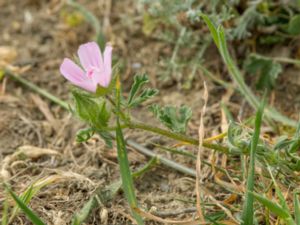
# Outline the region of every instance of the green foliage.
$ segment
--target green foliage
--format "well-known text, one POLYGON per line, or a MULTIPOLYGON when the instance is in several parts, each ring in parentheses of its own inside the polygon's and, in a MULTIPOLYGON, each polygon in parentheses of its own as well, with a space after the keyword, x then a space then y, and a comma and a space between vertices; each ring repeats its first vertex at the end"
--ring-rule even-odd
POLYGON ((8 225, 8 217, 9 209, 8 200, 6 197, 3 203, 3 208, 1 220, 1 225, 8 225))
POLYGON ((154 105, 150 106, 150 109, 154 114, 164 125, 170 129, 175 132, 181 133, 185 133, 186 131, 187 124, 191 118, 192 114, 192 110, 189 107, 185 106, 181 106, 179 109, 175 107, 171 106, 161 107, 157 105, 154 105))
MULTIPOLYGON (((218 48, 221 55, 226 65, 233 80, 237 83, 239 91, 240 91, 251 106, 255 109, 257 109, 259 105, 259 100, 251 90, 246 84, 244 80, 243 76, 241 72, 231 57, 229 53, 225 36, 225 32, 222 26, 216 27, 212 21, 208 16, 204 14, 199 14, 203 19, 207 25, 209 29, 215 43, 218 48)), ((284 124, 294 127, 296 125, 295 121, 288 118, 269 106, 266 106, 265 114, 268 119, 273 119, 284 124)))
POLYGON ((90 124, 91 126, 101 130, 103 128, 107 128, 110 117, 110 110, 109 112, 106 106, 106 102, 103 100, 97 101, 91 96, 77 91, 73 91, 72 93, 75 101, 76 112, 79 117, 84 121, 90 124))
POLYGON ((245 199, 244 208, 242 214, 243 225, 252 225, 254 220, 254 214, 253 197, 250 193, 254 191, 255 175, 255 170, 256 150, 258 145, 261 126, 265 102, 263 101, 257 111, 255 121, 255 128, 253 136, 252 135, 250 154, 250 158, 248 174, 247 181, 247 190, 245 199))
POLYGON ((85 142, 89 140, 93 135, 95 133, 94 129, 90 128, 85 128, 87 129, 82 129, 77 132, 76 135, 76 141, 79 143, 85 142))
POLYGON ((276 215, 283 219, 287 219, 290 216, 288 211, 287 211, 279 205, 280 204, 275 203, 262 195, 256 193, 250 192, 250 196, 251 195, 258 201, 266 207, 272 212, 276 215))
POLYGON ((24 201, 20 198, 7 186, 6 185, 6 189, 17 204, 19 208, 23 211, 29 220, 35 225, 45 225, 45 223, 29 208, 24 201))
POLYGON ((295 221, 297 225, 300 225, 300 205, 299 201, 298 194, 296 191, 294 194, 294 209, 295 221))
POLYGON ((138 93, 145 84, 149 82, 148 76, 145 74, 142 75, 136 75, 134 78, 134 82, 131 88, 127 103, 128 107, 131 108, 138 106, 138 105, 154 96, 158 93, 158 90, 156 89, 148 88, 143 90, 139 96, 138 93))
POLYGON ((134 209, 138 207, 137 201, 136 199, 133 181, 133 178, 130 169, 129 162, 127 154, 126 144, 124 139, 122 130, 120 124, 119 117, 121 110, 121 89, 119 81, 117 81, 116 86, 116 103, 117 119, 116 123, 117 127, 116 132, 116 138, 117 146, 118 160, 119 164, 123 190, 132 212, 133 217, 135 218, 138 225, 143 225, 144 223, 142 218, 139 214, 134 211, 134 209))
POLYGON ((106 102, 102 99, 98 100, 94 99, 94 97, 78 91, 73 91, 72 93, 75 101, 75 105, 76 113, 79 117, 81 119, 86 122, 90 125, 92 129, 79 132, 77 138, 80 141, 86 141, 90 138, 92 134, 92 130, 95 130, 104 140, 109 147, 113 146, 112 145, 111 136, 106 129, 108 126, 109 120, 111 115, 110 110, 107 109, 106 102))
POLYGON ((298 219, 297 210, 299 210, 299 203, 296 195, 294 195, 294 200, 295 212, 296 224, 295 222, 288 207, 288 205, 283 194, 280 189, 276 182, 276 181, 271 171, 270 167, 268 167, 269 172, 271 176, 275 189, 276 194, 279 199, 279 204, 257 193, 255 193, 251 192, 251 195, 258 201, 266 207, 276 215, 282 219, 285 223, 286 224, 290 225, 294 225, 298 224, 298 219))
POLYGON ((260 1, 257 1, 257 2, 253 4, 244 11, 242 15, 236 17, 237 19, 235 20, 236 24, 236 26, 232 31, 233 40, 234 39, 241 40, 249 37, 251 34, 250 30, 254 28, 255 25, 262 24, 264 21, 264 15, 259 12, 257 8, 260 1))
POLYGON ((289 22, 288 27, 288 32, 293 35, 299 35, 300 33, 300 14, 296 14, 298 15, 293 16, 289 22))
POLYGON ((275 87, 275 83, 278 76, 282 71, 282 65, 278 63, 269 58, 264 57, 256 54, 252 54, 248 59, 245 67, 246 71, 252 74, 258 74, 259 76, 258 80, 256 85, 257 89, 262 90, 268 89, 269 90, 273 89, 275 87))

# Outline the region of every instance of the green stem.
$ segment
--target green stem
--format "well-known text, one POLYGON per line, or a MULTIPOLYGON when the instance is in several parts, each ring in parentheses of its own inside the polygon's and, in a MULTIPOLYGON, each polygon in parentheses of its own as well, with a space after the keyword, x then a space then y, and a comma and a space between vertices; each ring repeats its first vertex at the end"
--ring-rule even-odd
MULTIPOLYGON (((174 133, 173 132, 150 125, 140 122, 131 122, 128 124, 128 128, 133 129, 140 129, 152 132, 153 133, 160 134, 160 135, 168 137, 175 140, 187 143, 193 145, 198 146, 199 144, 199 140, 190 137, 182 134, 174 133)), ((228 148, 225 147, 220 145, 207 142, 203 142, 203 146, 208 148, 216 150, 224 153, 228 153, 229 152, 228 148)))
POLYGON ((66 109, 69 110, 68 104, 60 99, 51 94, 45 90, 40 88, 32 83, 28 81, 20 76, 16 75, 12 72, 6 69, 5 72, 5 74, 9 76, 15 80, 19 82, 25 86, 28 87, 39 94, 44 97, 61 106, 61 107, 66 109))

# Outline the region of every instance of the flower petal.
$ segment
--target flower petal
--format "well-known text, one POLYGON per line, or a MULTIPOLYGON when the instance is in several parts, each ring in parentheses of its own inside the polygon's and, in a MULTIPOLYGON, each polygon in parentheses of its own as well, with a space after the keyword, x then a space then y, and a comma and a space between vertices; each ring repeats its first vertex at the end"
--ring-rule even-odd
POLYGON ((104 53, 104 71, 101 77, 100 84, 101 85, 105 87, 107 87, 109 84, 111 80, 112 66, 112 49, 113 49, 111 45, 109 44, 107 44, 104 53))
POLYGON ((66 57, 63 61, 63 62, 60 67, 60 71, 63 76, 68 80, 73 83, 77 83, 80 82, 85 79, 85 75, 82 69, 71 60, 67 58, 66 57))
POLYGON ((90 92, 91 92, 95 93, 97 88, 97 84, 96 86, 93 81, 89 79, 87 79, 82 82, 77 84, 77 86, 78 86, 90 92))
POLYGON ((86 77, 82 69, 71 60, 67 58, 66 57, 60 67, 60 71, 63 76, 73 84, 86 90, 90 92, 95 92, 97 87, 97 85, 91 80, 86 77))
POLYGON ((80 45, 78 51, 78 55, 80 59, 80 61, 83 67, 86 71, 92 68, 93 67, 100 69, 103 67, 103 63, 102 56, 100 49, 97 43, 95 42, 88 42, 88 43, 80 45))

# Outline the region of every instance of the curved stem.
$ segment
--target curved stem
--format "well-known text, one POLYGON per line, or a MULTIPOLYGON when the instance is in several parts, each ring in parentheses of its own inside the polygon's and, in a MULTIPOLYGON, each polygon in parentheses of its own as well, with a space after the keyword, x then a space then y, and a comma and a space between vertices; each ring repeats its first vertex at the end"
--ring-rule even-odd
MULTIPOLYGON (((165 136, 175 140, 187 143, 193 145, 198 146, 199 144, 199 140, 182 134, 174 133, 170 131, 163 129, 150 125, 140 122, 132 122, 132 121, 128 124, 128 128, 133 129, 140 129, 152 132, 153 133, 159 134, 163 136, 165 136)), ((203 145, 205 147, 219 151, 224 153, 228 153, 229 152, 228 148, 225 147, 217 144, 210 143, 210 141, 204 140, 203 145)))

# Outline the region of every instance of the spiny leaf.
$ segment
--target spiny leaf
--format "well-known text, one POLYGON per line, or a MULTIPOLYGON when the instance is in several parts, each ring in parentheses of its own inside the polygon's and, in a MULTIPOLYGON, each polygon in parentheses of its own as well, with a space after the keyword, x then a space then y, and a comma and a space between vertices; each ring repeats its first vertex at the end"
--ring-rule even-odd
POLYGON ((181 106, 179 109, 175 107, 171 106, 161 107, 157 105, 153 105, 149 108, 154 114, 165 126, 174 131, 180 133, 185 133, 188 121, 189 121, 192 115, 192 111, 189 107, 185 106, 181 106))

